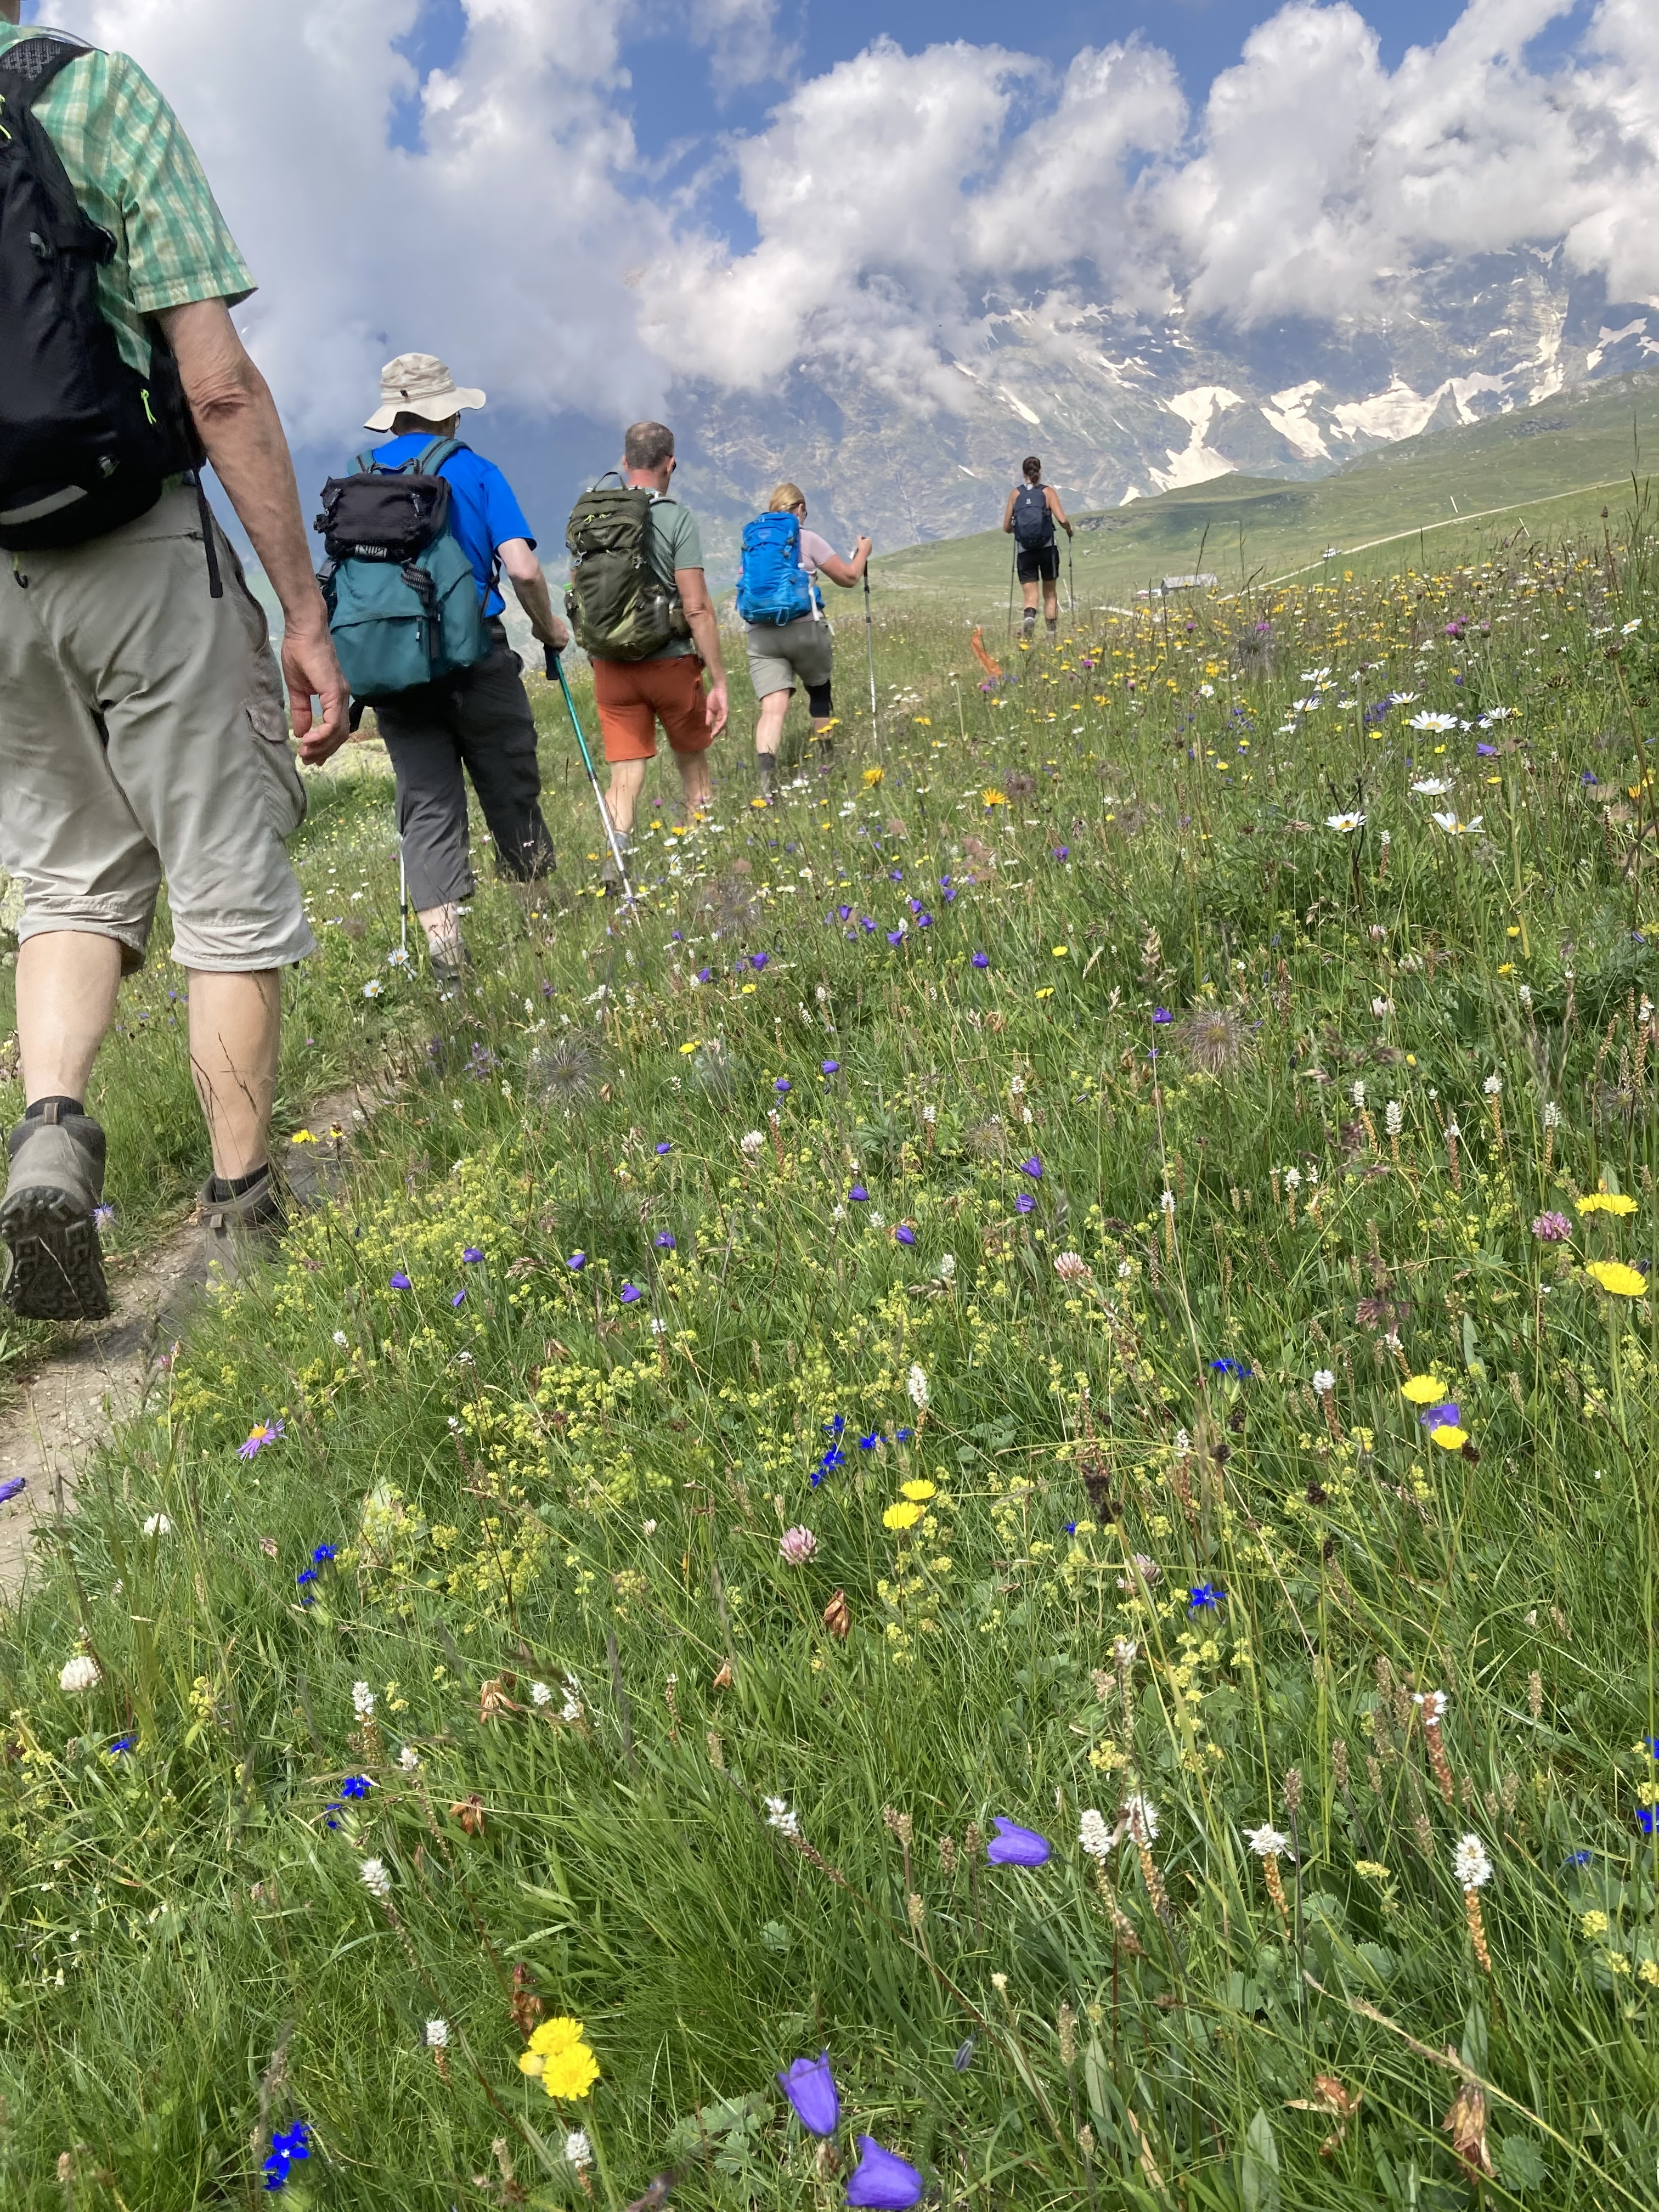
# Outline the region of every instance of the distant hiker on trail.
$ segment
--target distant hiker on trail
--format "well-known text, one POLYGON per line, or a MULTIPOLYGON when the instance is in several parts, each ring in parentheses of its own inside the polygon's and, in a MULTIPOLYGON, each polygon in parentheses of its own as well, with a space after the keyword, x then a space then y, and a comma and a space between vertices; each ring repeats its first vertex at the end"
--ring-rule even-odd
POLYGON ((11 570, 0 592, 0 862, 24 890, 15 991, 27 1115, 12 1133, 0 1232, 9 1255, 3 1302, 29 1318, 95 1321, 111 1311, 98 1236, 106 1140, 83 1102, 97 1052, 113 1020, 120 978, 143 967, 163 876, 169 893, 175 959, 189 972, 189 1052, 214 1164, 201 1203, 210 1264, 237 1274, 249 1237, 282 1223, 267 1146, 278 1055, 281 970, 316 949, 284 848, 307 807, 264 616, 199 485, 204 453, 244 526, 285 617, 282 659, 301 760, 322 763, 346 738, 348 700, 328 631, 284 435, 268 386, 244 349, 228 312, 254 289, 191 148, 165 100, 134 62, 58 33, 19 31, 19 0, 0 1, 0 539, 11 570))
POLYGON ((753 688, 760 706, 756 739, 761 800, 769 803, 775 794, 779 750, 788 706, 797 681, 806 689, 812 741, 818 744, 820 765, 828 766, 833 746, 828 733, 836 720, 831 690, 833 641, 816 581, 820 574, 843 588, 853 588, 863 579, 872 550, 871 538, 860 535, 850 558, 842 560, 820 535, 805 528, 806 497, 795 484, 784 482, 772 492, 768 512, 745 527, 736 606, 746 626, 746 645, 753 688))
MULTIPOLYGON (((708 805, 711 792, 706 751, 727 720, 727 691, 717 617, 707 588, 698 525, 690 510, 668 495, 677 466, 672 431, 655 422, 641 422, 626 431, 621 489, 596 487, 578 499, 566 533, 572 574, 566 603, 578 641, 592 659, 595 701, 610 775, 606 806, 619 840, 630 834, 647 763, 656 757, 656 726, 659 720, 676 758, 687 808, 696 812, 708 805)), ((615 855, 606 860, 603 879, 608 888, 619 888, 615 855)))
POLYGON ((462 411, 484 406, 484 392, 457 386, 447 365, 429 354, 404 354, 381 370, 380 404, 365 426, 392 435, 325 488, 323 524, 330 565, 324 572, 336 640, 356 696, 371 702, 396 777, 397 819, 410 897, 426 935, 434 977, 445 990, 459 985, 465 956, 459 907, 473 894, 465 770, 473 783, 503 872, 521 882, 550 873, 555 853, 541 811, 536 724, 504 624, 503 571, 539 642, 562 650, 568 635, 555 612, 528 524, 502 471, 453 436, 462 411), (362 557, 362 548, 385 542, 380 558, 362 557), (424 600, 410 576, 424 576, 424 600))
POLYGON ((1030 455, 1022 464, 1024 483, 1009 494, 1002 529, 1015 538, 1018 577, 1024 592, 1023 642, 1033 638, 1040 586, 1048 636, 1052 642, 1057 635, 1059 553, 1054 526, 1057 522, 1071 538, 1074 532, 1054 487, 1042 484, 1041 459, 1030 455))

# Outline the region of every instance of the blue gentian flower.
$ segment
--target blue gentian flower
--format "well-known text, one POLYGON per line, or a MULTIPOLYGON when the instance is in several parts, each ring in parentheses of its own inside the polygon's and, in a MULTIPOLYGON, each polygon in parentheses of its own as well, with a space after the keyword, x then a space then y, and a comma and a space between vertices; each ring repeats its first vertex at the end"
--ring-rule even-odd
POLYGON ((1655 1833, 1656 1823, 1659 1821, 1659 1808, 1649 1807, 1637 1808, 1636 1816, 1644 1835, 1650 1837, 1655 1833))
POLYGON ((1064 1532, 1069 1536, 1075 1537, 1077 1531, 1077 1521, 1072 1520, 1064 1524, 1064 1532))
POLYGON ((276 2131, 272 2135, 270 2153, 263 2163, 266 2191, 275 2191, 283 2188, 289 2177, 292 2163, 306 2160, 309 2154, 307 2124, 301 2118, 287 2132, 276 2131))
POLYGON ((314 1548, 311 1556, 314 1565, 319 1565, 333 1562, 337 1557, 337 1548, 331 1544, 323 1544, 314 1548))
POLYGON ((835 2135, 840 2118, 839 2097, 826 2049, 816 2062, 802 2057, 776 2077, 798 2118, 808 2130, 824 2138, 835 2135))
POLYGON ((1217 1607, 1224 1594, 1211 1583, 1203 1583, 1194 1587, 1189 1590, 1188 1598, 1189 1609, 1194 1611, 1217 1607))
POLYGON ((137 1739, 131 1735, 125 1735, 113 1741, 108 1747, 112 1755, 126 1755, 131 1753, 135 1746, 137 1739))
POLYGON ((866 1451, 877 1448, 881 1443, 881 1433, 878 1431, 859 1435, 858 1442, 860 1449, 866 1451))
POLYGON ((925 2188, 921 2173, 907 2161, 886 2149, 867 2135, 858 2135, 854 2140, 860 2153, 860 2162, 847 2183, 847 2202, 850 2207, 870 2208, 872 2212, 903 2212, 918 2203, 925 2188))
POLYGON ((342 1796, 348 1799, 360 1800, 367 1797, 373 1785, 371 1778, 364 1775, 349 1775, 343 1779, 341 1787, 342 1796))
POLYGON ((1569 1869, 1581 1869, 1591 1863, 1593 1856, 1591 1852, 1586 1850, 1580 1850, 1569 1855, 1564 1862, 1564 1867, 1569 1869))
POLYGON ((846 1427, 846 1417, 837 1412, 830 1422, 823 1425, 825 1432, 838 1437, 843 1434, 846 1427))
POLYGON ((1210 1370, 1238 1381, 1249 1379, 1253 1372, 1249 1364, 1232 1357, 1213 1358, 1209 1364, 1210 1370))
POLYGON ((1048 1840, 1038 1832, 1018 1825, 1001 1816, 994 1816, 993 1824, 998 1833, 987 1845, 987 1857, 991 1864, 1033 1868, 1046 1863, 1052 1852, 1048 1840))
POLYGON ((911 1428, 907 1427, 898 1429, 895 1434, 895 1441, 901 1443, 906 1443, 911 1440, 914 1431, 911 1428))

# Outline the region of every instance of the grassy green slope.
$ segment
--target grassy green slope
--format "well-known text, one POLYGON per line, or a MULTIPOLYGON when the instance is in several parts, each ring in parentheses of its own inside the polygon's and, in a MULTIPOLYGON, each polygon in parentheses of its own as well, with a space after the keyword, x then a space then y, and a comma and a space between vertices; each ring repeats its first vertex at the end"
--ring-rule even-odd
MULTIPOLYGON (((1212 570, 1225 590, 1320 568, 1328 546, 1342 550, 1330 568, 1376 575, 1411 565, 1441 567, 1523 528, 1554 538, 1598 527, 1603 504, 1620 511, 1620 490, 1659 437, 1659 380, 1628 378, 1583 395, 1564 395, 1472 427, 1432 431, 1360 458, 1329 477, 1300 483, 1233 475, 1085 519, 1073 548, 1078 599, 1087 607, 1120 602, 1164 574, 1212 570)), ((927 592, 966 603, 976 617, 1006 611, 1011 540, 994 531, 908 550, 877 562, 873 574, 878 588, 927 592)))

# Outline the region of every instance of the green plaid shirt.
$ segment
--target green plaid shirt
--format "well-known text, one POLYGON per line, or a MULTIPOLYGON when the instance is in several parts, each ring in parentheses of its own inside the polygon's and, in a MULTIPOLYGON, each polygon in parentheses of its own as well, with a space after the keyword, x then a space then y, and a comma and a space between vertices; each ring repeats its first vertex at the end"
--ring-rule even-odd
MULTIPOLYGON (((138 65, 124 54, 94 52, 68 64, 39 100, 33 112, 54 141, 80 204, 91 221, 109 231, 117 242, 113 258, 100 274, 101 305, 116 330, 123 356, 142 373, 149 372, 149 346, 143 318, 166 308, 220 297, 234 305, 255 289, 188 139, 166 100, 138 65)), ((46 28, 0 24, 0 51, 46 28)))

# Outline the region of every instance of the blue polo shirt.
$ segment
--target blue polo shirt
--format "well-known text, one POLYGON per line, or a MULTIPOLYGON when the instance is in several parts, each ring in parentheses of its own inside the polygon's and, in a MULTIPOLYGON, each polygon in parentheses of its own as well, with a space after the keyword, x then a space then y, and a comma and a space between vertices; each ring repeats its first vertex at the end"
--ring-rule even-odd
MULTIPOLYGON (((465 447, 445 459, 439 471, 451 488, 451 528, 476 571, 486 618, 502 614, 505 600, 494 586, 495 556, 499 546, 514 538, 526 539, 533 549, 536 541, 513 490, 501 471, 492 463, 465 447)), ((408 433, 374 448, 374 459, 384 466, 396 467, 414 460, 432 441, 428 436, 408 433)))

